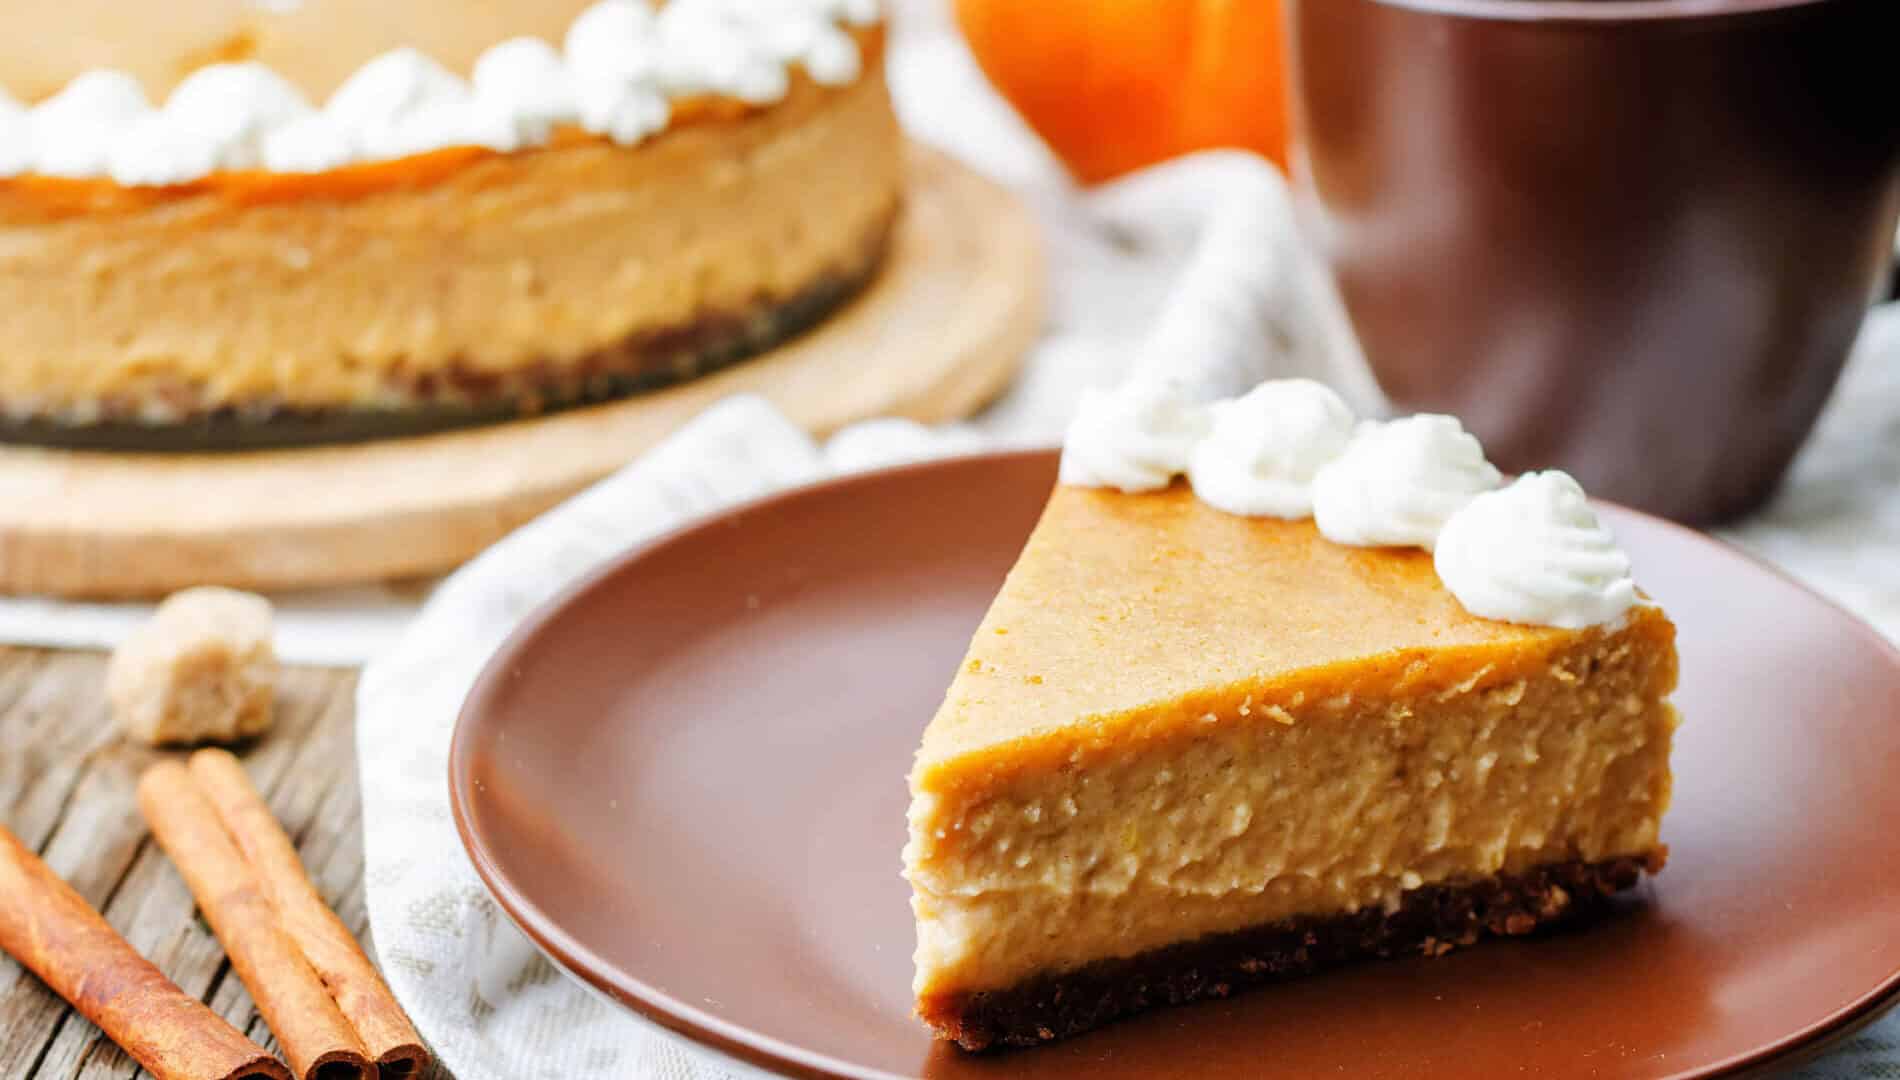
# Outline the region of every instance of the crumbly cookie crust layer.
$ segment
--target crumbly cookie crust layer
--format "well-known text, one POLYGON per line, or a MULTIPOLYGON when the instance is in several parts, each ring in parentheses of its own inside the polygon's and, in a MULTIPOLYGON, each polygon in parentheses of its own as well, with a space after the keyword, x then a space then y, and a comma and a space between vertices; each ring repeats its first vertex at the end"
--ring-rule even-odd
POLYGON ((1098 962, 1072 972, 1036 978, 1002 990, 923 998, 918 1013, 944 1038, 970 1051, 1029 1046, 1074 1035, 1149 1009, 1226 996, 1249 987, 1305 975, 1359 960, 1417 952, 1436 957, 1489 936, 1520 936, 1573 923, 1604 912, 1612 895, 1635 886, 1644 872, 1660 871, 1667 855, 1661 850, 1649 855, 1550 864, 1525 874, 1409 890, 1394 913, 1371 909, 1343 916, 1293 920, 1210 937, 1125 958, 1098 962))

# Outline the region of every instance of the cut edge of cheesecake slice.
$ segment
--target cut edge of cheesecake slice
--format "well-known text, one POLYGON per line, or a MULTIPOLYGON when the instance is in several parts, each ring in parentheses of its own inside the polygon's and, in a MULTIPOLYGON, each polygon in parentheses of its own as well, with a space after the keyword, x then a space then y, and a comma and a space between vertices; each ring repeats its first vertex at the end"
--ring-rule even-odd
POLYGON ((1612 624, 1575 631, 1475 618, 1448 594, 1422 550, 1338 546, 1309 522, 1235 517, 1207 507, 1180 484, 1147 495, 1060 486, 975 637, 916 757, 905 861, 918 926, 916 1010, 940 1035, 972 1050, 1061 1038, 1150 1007, 1190 1001, 1368 956, 1445 952, 1487 934, 1520 934, 1585 914, 1665 861, 1658 828, 1669 801, 1675 628, 1656 606, 1640 603, 1612 624))

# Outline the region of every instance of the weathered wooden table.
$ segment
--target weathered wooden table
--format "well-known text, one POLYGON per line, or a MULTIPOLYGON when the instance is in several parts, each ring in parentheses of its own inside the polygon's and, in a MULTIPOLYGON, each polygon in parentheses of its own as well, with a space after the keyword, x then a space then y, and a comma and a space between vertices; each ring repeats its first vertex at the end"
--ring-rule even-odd
MULTIPOLYGON (((104 655, 0 649, 0 820, 105 915, 111 924, 173 980, 267 1047, 274 1043, 175 869, 150 838, 137 808, 134 787, 142 769, 162 755, 119 738, 104 701, 104 655)), ((352 723, 355 674, 338 670, 291 669, 280 688, 275 732, 239 752, 257 784, 294 841, 315 883, 346 924, 368 943, 362 892, 361 830, 352 723)), ((125 1054, 11 959, 0 954, 0 1076, 12 1080, 105 1080, 143 1075, 125 1054)))

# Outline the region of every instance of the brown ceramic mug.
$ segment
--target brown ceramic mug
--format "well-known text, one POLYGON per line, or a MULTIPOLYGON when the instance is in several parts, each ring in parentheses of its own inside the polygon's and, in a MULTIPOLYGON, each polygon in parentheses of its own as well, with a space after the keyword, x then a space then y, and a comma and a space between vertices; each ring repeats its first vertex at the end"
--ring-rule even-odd
POLYGON ((1296 169, 1317 240, 1328 254, 1375 374, 1397 409, 1459 414, 1506 469, 1563 466, 1595 493, 1691 522, 1721 521, 1757 506, 1771 493, 1818 414, 1891 263, 1900 190, 1900 102, 1893 82, 1900 0, 1289 0, 1297 136, 1296 169))

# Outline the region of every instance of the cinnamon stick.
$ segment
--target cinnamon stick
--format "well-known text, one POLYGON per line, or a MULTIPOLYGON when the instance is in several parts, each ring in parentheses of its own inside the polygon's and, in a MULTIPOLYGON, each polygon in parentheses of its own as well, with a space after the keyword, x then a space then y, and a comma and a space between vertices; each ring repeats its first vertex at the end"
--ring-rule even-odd
POLYGON ((252 870, 285 931, 315 969, 386 1079, 421 1075, 430 1059, 414 1027, 350 931, 325 903, 309 879, 293 845, 253 785, 238 758, 220 749, 205 749, 191 756, 189 770, 252 870))
POLYGON ((88 903, 5 828, 0 826, 0 946, 103 1031, 156 1080, 292 1080, 285 1067, 198 1000, 186 994, 129 945, 88 903))
POLYGON ((283 930, 252 872, 184 765, 171 760, 149 768, 138 784, 139 803, 152 833, 179 869, 205 917, 284 1052, 295 1075, 303 1080, 375 1080, 375 1071, 357 1035, 298 948, 283 930))

